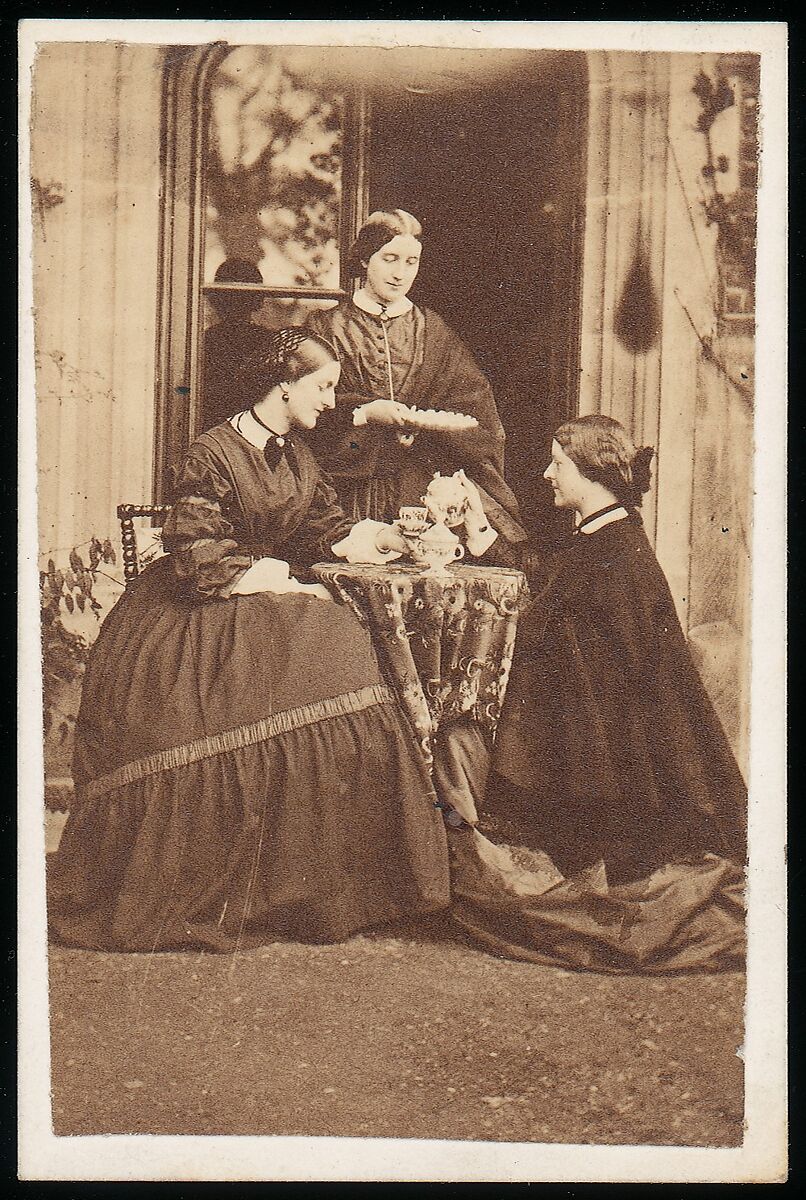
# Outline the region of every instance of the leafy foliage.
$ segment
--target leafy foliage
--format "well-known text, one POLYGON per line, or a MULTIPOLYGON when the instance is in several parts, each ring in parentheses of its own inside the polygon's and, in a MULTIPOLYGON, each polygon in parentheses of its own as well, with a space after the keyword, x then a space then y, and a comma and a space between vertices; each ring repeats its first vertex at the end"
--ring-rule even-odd
POLYGON ((301 286, 332 286, 337 254, 341 191, 341 145, 342 97, 300 75, 277 48, 252 46, 235 48, 221 66, 212 87, 212 123, 207 174, 209 231, 219 240, 224 256, 264 262, 273 282, 301 286))
POLYGON ((43 697, 45 733, 58 719, 60 739, 65 741, 75 717, 61 711, 57 704, 57 695, 63 684, 74 682, 83 676, 90 645, 83 636, 67 629, 62 620, 63 613, 91 611, 98 620, 101 606, 92 592, 101 563, 115 564, 116 555, 109 539, 102 541, 94 537, 89 541, 86 564, 77 547, 70 551, 68 568, 58 568, 52 558, 48 559, 47 570, 40 572, 41 639, 43 666, 43 697))
MULTIPOLYGON (((754 274, 756 239, 756 212, 754 187, 742 186, 732 196, 724 196, 714 185, 715 176, 728 172, 730 164, 725 155, 714 155, 711 137, 711 129, 717 117, 736 103, 734 92, 727 79, 719 74, 714 81, 706 73, 699 71, 692 89, 702 107, 695 126, 705 136, 706 160, 701 173, 710 185, 710 194, 703 202, 708 223, 717 225, 720 251, 727 263, 739 266, 750 276, 754 274)), ((754 176, 756 163, 740 163, 746 173, 748 166, 754 176)))

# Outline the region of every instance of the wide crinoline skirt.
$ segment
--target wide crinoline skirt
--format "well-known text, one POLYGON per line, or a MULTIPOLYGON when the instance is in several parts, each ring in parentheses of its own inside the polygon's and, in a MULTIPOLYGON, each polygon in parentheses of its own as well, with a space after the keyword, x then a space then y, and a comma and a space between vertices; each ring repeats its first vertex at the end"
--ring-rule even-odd
POLYGON ((348 611, 331 602, 300 595, 260 595, 190 606, 174 591, 171 577, 159 563, 110 615, 96 643, 85 683, 75 742, 76 799, 49 872, 49 913, 53 935, 74 946, 143 951, 192 947, 228 950, 282 937, 335 942, 369 926, 446 907, 450 899, 445 831, 430 780, 408 724, 380 674, 368 636, 348 611))

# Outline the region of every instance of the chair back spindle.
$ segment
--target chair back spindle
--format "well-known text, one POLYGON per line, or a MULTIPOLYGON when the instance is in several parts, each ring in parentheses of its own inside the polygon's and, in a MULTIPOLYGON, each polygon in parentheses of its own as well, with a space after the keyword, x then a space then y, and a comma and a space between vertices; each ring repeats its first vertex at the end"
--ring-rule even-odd
POLYGON ((164 504, 119 504, 117 508, 117 517, 121 526, 122 555, 125 587, 129 588, 140 573, 140 563, 134 521, 141 518, 150 519, 159 526, 163 524, 171 506, 164 504))

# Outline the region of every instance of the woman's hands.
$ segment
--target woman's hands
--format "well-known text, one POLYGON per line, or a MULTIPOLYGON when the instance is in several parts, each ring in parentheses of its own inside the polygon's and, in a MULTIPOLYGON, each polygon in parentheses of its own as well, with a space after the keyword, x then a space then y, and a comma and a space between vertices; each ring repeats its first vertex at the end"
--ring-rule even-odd
POLYGON ((335 557, 344 558, 350 563, 365 563, 382 565, 405 554, 407 547, 405 541, 397 528, 365 517, 354 525, 347 537, 331 546, 335 557))
POLYGON ((402 554, 407 552, 407 543, 398 530, 393 526, 384 526, 376 533, 375 543, 376 549, 383 554, 391 552, 396 552, 402 554))
POLYGON ((290 569, 286 562, 269 557, 262 557, 255 561, 233 587, 230 594, 239 595, 250 595, 263 592, 282 592, 288 589, 290 569))
POLYGON ((478 489, 474 483, 466 477, 465 472, 461 470, 457 473, 467 500, 464 516, 467 549, 473 557, 481 557, 498 538, 498 532, 489 524, 478 489))
POLYGON ((489 523, 484 510, 482 501, 477 487, 465 474, 463 469, 457 473, 467 500, 464 516, 464 523, 467 534, 470 538, 489 529, 489 523))
POLYGON ((353 425, 360 426, 375 424, 397 429, 395 437, 400 446, 407 449, 411 447, 416 437, 416 431, 404 428, 409 411, 406 406, 395 401, 379 398, 356 408, 353 413, 353 425))
POLYGON ((405 424, 408 413, 407 407, 399 402, 386 399, 376 399, 360 406, 355 411, 359 424, 367 423, 401 427, 405 424))
POLYGON ((259 593, 270 593, 278 595, 292 594, 305 594, 328 600, 333 598, 320 583, 310 584, 302 584, 295 578, 290 576, 289 563, 269 557, 264 557, 255 561, 252 565, 231 590, 230 595, 253 595, 259 593))

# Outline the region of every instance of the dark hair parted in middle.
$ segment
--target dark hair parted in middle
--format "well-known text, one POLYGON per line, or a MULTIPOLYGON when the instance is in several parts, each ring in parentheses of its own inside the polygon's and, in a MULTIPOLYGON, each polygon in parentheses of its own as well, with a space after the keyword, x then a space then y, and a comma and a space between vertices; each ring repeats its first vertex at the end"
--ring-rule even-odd
POLYGON ((275 331, 267 331, 257 348, 242 363, 237 372, 237 382, 239 394, 249 406, 260 400, 279 383, 292 383, 338 359, 336 348, 319 335, 311 332, 303 327, 288 327, 275 331))
POLYGON ((584 477, 605 487, 622 503, 629 507, 639 507, 651 483, 650 465, 655 451, 650 447, 636 448, 623 426, 613 418, 598 413, 577 418, 564 423, 554 434, 554 438, 584 477))
POLYGON ((395 237, 401 235, 410 235, 417 239, 421 238, 422 228, 420 223, 410 212, 400 209, 389 211, 376 211, 369 216, 362 226, 348 256, 347 263, 351 275, 356 276, 364 274, 364 265, 374 254, 395 237))

